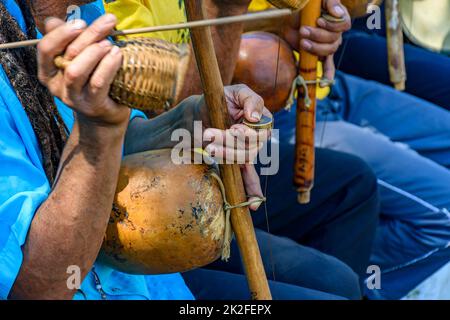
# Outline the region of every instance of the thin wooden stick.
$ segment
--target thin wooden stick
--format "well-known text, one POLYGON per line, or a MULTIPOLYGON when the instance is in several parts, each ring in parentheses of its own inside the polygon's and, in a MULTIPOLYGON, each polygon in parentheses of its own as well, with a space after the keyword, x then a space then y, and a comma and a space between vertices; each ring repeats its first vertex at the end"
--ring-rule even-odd
MULTIPOLYGON (((193 21, 185 23, 174 24, 159 26, 141 28, 115 31, 110 36, 123 36, 136 34, 149 33, 182 29, 191 29, 210 26, 224 25, 229 24, 268 19, 274 19, 291 15, 292 11, 288 9, 282 9, 280 10, 273 10, 255 13, 240 15, 225 17, 214 19, 207 19, 199 21, 193 21)), ((0 50, 18 48, 37 45, 40 41, 40 39, 30 40, 0 44, 0 50)))
POLYGON ((391 82, 397 90, 404 92, 407 75, 405 63, 403 31, 403 30, 400 18, 399 0, 386 0, 385 4, 386 24, 388 59, 388 65, 391 82))
MULTIPOLYGON (((207 105, 212 126, 219 129, 228 129, 230 126, 230 119, 224 92, 224 88, 216 56, 211 33, 209 28, 191 30, 192 41, 202 82, 205 99, 207 105)), ((233 209, 231 215, 232 224, 240 251, 246 273, 250 291, 250 297, 255 300, 270 300, 272 299, 266 275, 255 234, 252 219, 247 207, 233 209)), ((247 202, 242 176, 238 165, 220 165, 221 173, 226 190, 226 196, 232 206, 247 202)), ((203 20, 205 16, 202 0, 185 0, 185 6, 189 20, 203 20)))
MULTIPOLYGON (((299 95, 297 101, 296 150, 294 168, 294 183, 298 190, 298 201, 302 204, 306 204, 310 202, 310 194, 314 184, 315 160, 314 137, 315 127, 316 91, 317 71, 318 57, 300 49, 300 76, 308 83, 307 94, 302 86, 298 88, 299 95), (310 99, 305 99, 306 93, 310 99)), ((317 27, 317 21, 321 14, 321 0, 311 0, 300 13, 301 15, 300 21, 302 26, 308 26, 317 27)))

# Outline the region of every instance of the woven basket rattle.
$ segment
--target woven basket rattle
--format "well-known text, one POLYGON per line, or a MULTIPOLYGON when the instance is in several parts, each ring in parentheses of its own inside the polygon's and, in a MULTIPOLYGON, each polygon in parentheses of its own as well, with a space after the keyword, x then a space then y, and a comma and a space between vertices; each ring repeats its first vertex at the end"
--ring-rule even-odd
POLYGON ((184 82, 189 62, 189 51, 186 45, 182 46, 176 45, 159 39, 149 38, 133 38, 118 43, 123 55, 123 64, 116 76, 110 90, 110 95, 112 99, 119 103, 129 107, 158 114, 169 109, 171 104, 175 101, 184 82))
MULTIPOLYGON (((110 89, 109 95, 116 102, 127 106, 134 109, 138 109, 144 111, 149 115, 158 115, 168 110, 177 99, 184 82, 189 62, 189 50, 187 45, 178 45, 158 39, 142 37, 116 42, 120 49, 123 55, 123 62, 121 67, 115 77, 110 89)), ((57 56, 54 62, 58 68, 65 69, 71 62, 62 56, 57 56)))
POLYGON ((287 8, 293 10, 299 10, 303 8, 309 1, 310 0, 269 0, 269 2, 273 5, 278 8, 287 8))

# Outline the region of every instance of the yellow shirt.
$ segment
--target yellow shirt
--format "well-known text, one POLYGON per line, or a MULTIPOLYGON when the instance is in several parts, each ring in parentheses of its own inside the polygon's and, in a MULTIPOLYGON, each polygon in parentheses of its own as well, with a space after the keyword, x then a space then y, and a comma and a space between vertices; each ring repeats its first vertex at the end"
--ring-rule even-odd
MULTIPOLYGON (((186 18, 183 0, 103 0, 104 7, 106 12, 114 14, 118 19, 117 29, 120 30, 138 28, 149 26, 165 25, 186 22, 186 18)), ((168 31, 129 36, 132 37, 147 36, 162 39, 174 43, 185 43, 189 42, 189 35, 188 30, 175 30, 173 31, 168 31)))
POLYGON ((273 6, 265 0, 254 0, 250 3, 249 10, 252 11, 261 11, 273 8, 273 6))

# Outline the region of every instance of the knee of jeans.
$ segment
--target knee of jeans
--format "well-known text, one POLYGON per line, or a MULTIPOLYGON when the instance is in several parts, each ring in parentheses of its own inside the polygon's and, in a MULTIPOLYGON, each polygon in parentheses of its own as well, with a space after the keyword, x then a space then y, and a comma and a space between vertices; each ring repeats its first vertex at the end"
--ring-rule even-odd
POLYGON ((361 299, 362 295, 361 287, 360 286, 361 282, 359 276, 347 265, 339 260, 335 259, 337 263, 335 263, 332 270, 327 271, 333 274, 331 276, 334 280, 334 288, 330 288, 329 291, 334 294, 352 300, 357 300, 361 299))
POLYGON ((354 156, 350 164, 354 178, 353 185, 358 192, 360 193, 360 197, 366 199, 378 194, 378 189, 377 178, 374 172, 368 164, 362 159, 358 157, 354 156))
POLYGON ((343 277, 342 281, 347 285, 344 286, 345 290, 345 291, 343 296, 351 300, 357 300, 361 299, 362 295, 362 293, 360 285, 360 279, 358 275, 349 267, 348 266, 348 270, 343 277))

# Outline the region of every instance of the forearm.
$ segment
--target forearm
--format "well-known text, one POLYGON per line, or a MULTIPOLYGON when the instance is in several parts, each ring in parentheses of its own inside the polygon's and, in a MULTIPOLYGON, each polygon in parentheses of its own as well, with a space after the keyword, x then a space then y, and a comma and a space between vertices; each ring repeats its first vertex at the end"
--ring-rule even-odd
POLYGON ((192 133, 195 121, 199 120, 204 122, 208 120, 201 107, 204 99, 200 96, 191 96, 183 101, 175 108, 153 119, 148 120, 140 118, 135 118, 129 125, 125 141, 125 154, 130 154, 157 149, 170 148, 177 144, 177 141, 171 141, 172 133, 178 129, 185 129, 192 133))
MULTIPOLYGON (((242 22, 230 25, 211 27, 216 53, 223 81, 225 85, 231 84, 235 67, 237 62, 241 36, 244 28, 242 22)), ((246 14, 250 1, 230 1, 206 0, 205 3, 208 18, 216 18, 224 16, 246 14), (240 2, 237 4, 233 3, 240 2)), ((194 54, 192 54, 190 65, 186 80, 180 96, 180 100, 194 94, 201 94, 202 90, 200 78, 196 64, 194 54)))
POLYGON ((47 199, 36 213, 31 226, 26 243, 23 249, 23 263, 18 277, 10 294, 11 299, 71 299, 75 292, 67 287, 68 267, 74 265, 80 267, 82 280, 93 266, 101 246, 111 211, 121 160, 124 133, 125 129, 85 126, 77 121, 65 148, 60 164, 59 174, 53 190, 47 199))

